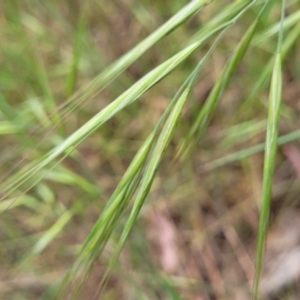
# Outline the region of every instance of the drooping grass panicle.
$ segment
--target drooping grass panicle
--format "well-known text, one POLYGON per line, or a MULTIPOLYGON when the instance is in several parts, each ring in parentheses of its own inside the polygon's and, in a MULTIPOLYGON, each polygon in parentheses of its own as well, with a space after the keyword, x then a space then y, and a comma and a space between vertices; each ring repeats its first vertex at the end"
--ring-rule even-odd
POLYGON ((194 82, 201 69, 217 45, 226 30, 223 30, 217 38, 209 50, 180 88, 150 135, 138 152, 119 184, 82 247, 72 269, 62 284, 62 290, 66 287, 77 272, 84 267, 84 272, 88 273, 91 266, 101 253, 113 229, 121 214, 127 206, 138 187, 138 193, 130 216, 126 224, 111 265, 107 270, 107 274, 102 278, 105 278, 114 264, 124 244, 151 187, 157 169, 169 143, 187 97, 194 82), (140 171, 144 168, 139 188, 136 184, 132 185, 132 182, 140 183, 140 171), (157 139, 155 146, 153 146, 155 136, 159 133, 160 129, 162 130, 157 139), (148 159, 147 165, 144 167, 147 157, 148 159), (155 149, 149 153, 152 147, 155 149), (128 194, 128 187, 130 191, 128 194))
POLYGON ((192 0, 183 5, 178 0, 168 4, 121 0, 120 3, 90 0, 83 3, 66 1, 42 2, 7 1, 0 4, 1 43, 0 52, 0 136, 1 140, 0 205, 1 240, 0 259, 3 275, 10 280, 0 283, 0 298, 31 297, 44 293, 39 299, 117 299, 121 298, 144 299, 167 298, 179 300, 197 297, 233 299, 242 291, 259 300, 261 278, 264 283, 264 255, 270 207, 274 196, 283 211, 294 199, 297 180, 290 173, 289 164, 296 169, 297 146, 285 147, 278 163, 285 162, 276 173, 276 189, 272 190, 277 161, 277 147, 300 139, 297 120, 298 104, 293 100, 298 94, 296 79, 298 70, 297 43, 300 32, 300 17, 298 1, 242 0, 230 1, 192 0), (171 248, 173 261, 170 265, 163 254, 171 248), (263 179, 258 176, 265 149, 263 179), (256 209, 257 191, 261 191, 262 204, 256 209), (256 253, 253 247, 257 227, 259 227, 256 253), (282 103, 283 92, 287 99, 282 103), (261 219, 257 225, 258 211, 261 219), (232 274, 237 281, 231 282, 232 274))

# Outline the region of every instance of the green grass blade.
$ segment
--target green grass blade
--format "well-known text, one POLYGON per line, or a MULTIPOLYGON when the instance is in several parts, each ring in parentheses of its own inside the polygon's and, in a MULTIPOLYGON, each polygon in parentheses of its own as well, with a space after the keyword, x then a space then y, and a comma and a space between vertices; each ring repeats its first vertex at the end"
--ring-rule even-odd
POLYGON ((254 299, 257 300, 260 298, 260 282, 262 271, 264 255, 264 251, 267 234, 269 218, 269 214, 271 205, 272 189, 273 176, 275 167, 276 160, 278 133, 278 128, 280 113, 280 109, 282 94, 282 72, 281 68, 282 60, 281 55, 283 35, 283 25, 285 9, 285 0, 282 3, 281 24, 281 28, 279 33, 277 53, 275 59, 271 83, 270 90, 269 106, 267 130, 264 164, 263 185, 263 196, 261 205, 258 235, 256 255, 256 261, 254 281, 254 299))
POLYGON ((256 264, 256 270, 254 288, 255 299, 259 299, 259 288, 263 259, 263 254, 267 231, 269 213, 270 209, 272 186, 272 182, 275 164, 277 148, 278 126, 280 111, 281 96, 282 92, 281 56, 279 52, 276 57, 274 66, 270 92, 269 116, 268 117, 267 135, 265 149, 264 169, 263 184, 263 198, 261 207, 258 240, 256 264))

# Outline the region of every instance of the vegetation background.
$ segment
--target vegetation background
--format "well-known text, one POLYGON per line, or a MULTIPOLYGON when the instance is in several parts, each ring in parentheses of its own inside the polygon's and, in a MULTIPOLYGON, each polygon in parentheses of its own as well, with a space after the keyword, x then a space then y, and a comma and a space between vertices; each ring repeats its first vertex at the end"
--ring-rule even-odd
MULTIPOLYGON (((299 206, 299 187, 296 170, 300 160, 297 148, 300 136, 299 67, 300 2, 296 0, 278 1, 175 0, 171 1, 100 0, 72 1, 2 0, 0 4, 0 162, 0 241, 0 299, 242 299, 259 298, 269 211, 271 223, 281 212, 299 206)), ((283 297, 295 294, 299 288, 293 285, 278 293, 283 297)))

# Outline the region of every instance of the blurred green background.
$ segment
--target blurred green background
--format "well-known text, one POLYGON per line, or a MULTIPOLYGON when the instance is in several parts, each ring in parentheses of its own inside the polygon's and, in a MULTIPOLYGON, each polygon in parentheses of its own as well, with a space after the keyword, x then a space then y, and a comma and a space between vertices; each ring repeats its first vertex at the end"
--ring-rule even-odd
MULTIPOLYGON (((265 1, 170 1, 100 0, 74 1, 2 0, 0 4, 0 174, 1 181, 0 224, 0 299, 7 299, 206 299, 250 299, 262 188, 263 151, 267 125, 269 89, 280 27, 281 1, 270 1, 259 20, 245 53, 221 90, 213 107, 203 110, 218 81, 240 42, 259 14, 265 1), (131 196, 116 218, 106 220, 106 230, 100 238, 102 247, 89 248, 93 256, 86 264, 83 258, 78 270, 72 267, 93 227, 136 153, 170 105, 171 100, 202 58, 208 54, 207 58, 191 89, 173 135, 160 163, 150 191, 117 262, 108 268, 133 205, 131 196), (100 125, 83 134, 74 144, 43 165, 47 158, 96 115, 149 72, 192 43, 202 39, 202 43, 168 74, 138 96, 137 101, 120 108, 100 125), (124 58, 133 60, 128 65, 112 64, 175 15, 184 16, 184 10, 198 2, 199 6, 145 51, 138 48, 124 58), (64 292, 58 292, 64 277, 67 283, 64 292), (227 31, 216 30, 223 23, 227 31), (220 32, 220 40, 214 44, 220 32)), ((300 189, 294 169, 296 164, 289 156, 284 145, 292 142, 296 150, 300 138, 299 65, 300 3, 290 0, 286 4, 282 49, 283 89, 279 131, 279 148, 275 166, 271 221, 285 207, 297 207, 300 189)))

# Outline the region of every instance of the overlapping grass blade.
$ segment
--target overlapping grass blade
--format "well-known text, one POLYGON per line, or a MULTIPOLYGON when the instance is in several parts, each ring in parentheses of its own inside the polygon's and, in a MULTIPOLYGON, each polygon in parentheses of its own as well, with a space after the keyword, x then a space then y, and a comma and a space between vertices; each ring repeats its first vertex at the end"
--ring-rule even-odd
MULTIPOLYGON (((132 212, 134 212, 126 226, 126 233, 123 233, 123 243, 119 244, 119 251, 120 251, 146 197, 150 189, 153 180, 161 159, 171 138, 183 106, 186 100, 192 85, 206 60, 211 54, 213 50, 226 30, 224 30, 215 41, 211 48, 197 66, 193 72, 179 90, 173 99, 154 129, 138 152, 106 206, 82 247, 74 265, 66 277, 62 285, 61 294, 74 276, 80 269, 84 273, 88 272, 92 264, 102 252, 119 218, 131 199, 141 181, 142 180, 136 200, 137 205, 133 208, 132 212), (167 117, 169 117, 165 124, 159 137, 146 168, 143 172, 144 167, 155 138, 167 117)), ((116 252, 116 257, 119 253, 120 252, 116 252)), ((78 289, 82 283, 78 285, 78 289)))
MULTIPOLYGON (((86 275, 89 271, 95 258, 99 256, 103 250, 111 234, 115 227, 116 223, 124 210, 127 206, 140 181, 140 175, 152 146, 155 135, 155 130, 148 137, 139 150, 127 170, 105 207, 99 218, 89 234, 82 246, 73 267, 69 271, 61 285, 61 289, 58 291, 60 295, 64 293, 64 291, 76 274, 77 274, 81 271, 86 275)), ((83 285, 84 278, 81 278, 74 293, 83 285)))
MULTIPOLYGON (((83 245, 79 254, 80 257, 83 253, 87 257, 89 251, 95 248, 100 238, 103 231, 103 226, 115 215, 118 208, 122 206, 125 208, 130 200, 129 197, 125 197, 125 193, 132 184, 134 178, 138 178, 140 176, 137 176, 143 167, 145 163, 152 146, 154 140, 155 134, 154 130, 148 137, 136 155, 110 199, 100 217, 94 226, 88 237, 83 245)), ((117 213, 117 217, 120 217, 121 211, 117 213)))
POLYGON ((192 86, 202 67, 210 55, 223 34, 226 32, 226 28, 218 37, 213 45, 202 60, 200 62, 174 98, 172 102, 177 101, 169 116, 155 145, 148 163, 143 175, 139 189, 135 199, 134 205, 128 218, 114 254, 114 256, 103 277, 100 287, 105 283, 106 278, 111 270, 114 266, 133 226, 150 190, 157 171, 161 161, 169 144, 185 103, 186 102, 192 86))
POLYGON ((225 7, 220 13, 216 15, 205 23, 203 27, 201 27, 199 31, 193 35, 190 41, 192 43, 202 38, 211 31, 220 26, 222 23, 230 21, 244 9, 251 1, 247 0, 249 1, 236 1, 225 7))
MULTIPOLYGON (((103 250, 126 208, 130 207, 130 199, 135 199, 130 215, 126 223, 115 253, 104 279, 114 265, 148 195, 157 171, 168 147, 193 83, 199 71, 198 66, 176 95, 158 124, 140 149, 83 245, 72 268, 62 286, 62 290, 77 281, 77 275, 87 276, 93 265, 103 250)), ((83 178, 63 168, 54 169, 54 165, 73 152, 80 143, 116 114, 135 101, 139 97, 171 72, 211 36, 222 29, 229 27, 250 7, 263 1, 243 1, 234 2, 200 28, 189 46, 149 73, 65 140, 54 135, 49 138, 52 150, 42 157, 40 152, 33 156, 40 158, 27 166, 15 175, 0 184, 1 192, 5 197, 19 188, 24 190, 32 187, 43 178, 78 186, 91 195, 98 192, 96 187, 83 178), (53 142, 57 137, 62 139, 59 143, 53 142)), ((241 151, 211 163, 207 168, 210 169, 266 149, 264 172, 264 201, 262 205, 257 255, 257 265, 255 283, 255 297, 258 297, 259 278, 263 259, 263 251, 271 194, 271 186, 275 163, 276 145, 299 138, 300 130, 279 138, 277 128, 280 111, 281 77, 281 63, 298 38, 300 30, 300 26, 296 25, 282 44, 282 33, 285 26, 290 26, 300 16, 296 15, 288 19, 281 18, 279 50, 261 75, 256 92, 268 81, 273 68, 273 74, 271 87, 267 142, 241 151)), ((92 97, 106 86, 113 80, 150 47, 189 18, 210 1, 198 1, 194 0, 166 23, 131 51, 105 70, 91 83, 74 95, 79 53, 75 48, 72 67, 68 81, 67 93, 73 96, 65 104, 63 112, 64 117, 83 102, 92 97)), ((254 34, 259 30, 257 25, 261 12, 241 41, 229 63, 225 68, 200 113, 180 151, 180 154, 188 155, 207 127, 229 82, 238 64, 253 41, 254 34), (195 135, 196 142, 192 143, 195 135)), ((47 115, 50 106, 54 109, 55 103, 50 103, 52 91, 49 90, 51 81, 47 82, 49 74, 42 74, 45 70, 37 70, 35 75, 41 75, 39 84, 49 104, 46 111, 41 111, 32 100, 28 124, 37 123, 48 130, 52 125, 47 115)), ((21 194, 19 202, 15 203, 16 197, 0 203, 0 212, 6 211, 7 205, 11 207, 23 205, 37 211, 44 209, 55 202, 40 185, 34 190, 44 202, 31 197, 27 198, 21 194)), ((33 255, 38 255, 46 248, 72 218, 70 210, 65 212, 36 244, 32 252, 33 255)), ((0 134, 21 134, 18 125, 13 127, 18 114, 0 99, 0 109, 5 120, 0 122, 0 134)), ((278 28, 273 29, 263 33, 266 38, 270 38, 278 28)), ((79 29, 77 39, 79 50, 81 42, 79 29)), ((84 21, 80 26, 85 26, 84 21)))
MULTIPOLYGON (((78 103, 88 100, 96 91, 98 92, 121 73, 134 61, 155 43, 184 22, 210 1, 194 1, 177 13, 172 18, 159 28, 143 41, 130 51, 106 69, 94 80, 89 84, 78 92, 66 103, 62 106, 64 106, 71 102, 71 106, 68 106, 65 111, 59 112, 60 120, 63 120, 65 113, 71 113, 78 103)), ((217 15, 210 24, 209 26, 203 26, 198 33, 198 37, 193 39, 193 43, 202 40, 208 39, 213 33, 218 31, 227 26, 226 22, 220 25, 221 21, 225 21, 231 15, 227 10, 227 14, 222 12, 217 15)), ((46 125, 47 118, 41 117, 45 126, 48 127, 49 131, 46 135, 51 137, 54 129, 49 127, 49 121, 46 125)), ((34 162, 21 172, 25 172, 24 173, 38 164, 38 162, 34 162)), ((239 9, 242 8, 245 4, 234 5, 239 9)), ((13 169, 18 168, 18 164, 13 167, 13 169)), ((27 138, 23 141, 27 143, 28 139, 27 138)), ((82 20, 83 28, 85 22, 82 20)), ((19 177, 18 173, 15 177, 19 177)), ((239 10, 234 9, 234 12, 239 10)), ((246 3, 250 1, 245 1, 246 3)), ((58 110, 62 108, 61 106, 58 110)), ((11 178, 12 182, 13 178, 11 178)))
MULTIPOLYGON (((196 119, 188 133, 186 138, 181 145, 178 152, 177 156, 184 159, 190 153, 197 143, 204 132, 217 107, 220 100, 231 79, 231 78, 249 46, 257 27, 258 23, 263 11, 263 8, 259 15, 247 31, 240 42, 228 64, 227 64, 205 103, 199 113, 196 119)), ((234 18, 232 25, 236 21, 245 10, 255 3, 255 0, 243 10, 239 15, 234 18)))
MULTIPOLYGON (((247 111, 252 109, 254 105, 254 102, 256 102, 258 93, 260 92, 263 87, 267 84, 272 72, 276 55, 274 55, 270 60, 262 72, 257 81, 251 90, 250 94, 244 102, 242 106, 240 107, 239 111, 241 111, 237 114, 238 116, 240 112, 247 110, 247 111)), ((289 53, 295 44, 298 40, 300 33, 300 23, 297 23, 297 24, 287 35, 282 45, 281 56, 282 61, 283 61, 287 58, 289 53)))
POLYGON ((133 207, 124 227, 122 234, 116 248, 114 257, 111 264, 107 269, 107 271, 103 278, 104 281, 108 273, 115 264, 118 257, 137 218, 140 211, 149 192, 156 173, 162 158, 170 141, 174 131, 177 122, 180 116, 181 111, 189 93, 190 87, 189 87, 183 92, 182 96, 178 100, 160 135, 152 153, 146 169, 143 174, 143 176, 133 207))
MULTIPOLYGON (((82 102, 86 101, 106 87, 111 82, 115 79, 129 66, 150 48, 160 40, 185 22, 195 14, 202 8, 209 3, 209 0, 194 0, 185 6, 145 39, 124 55, 104 70, 92 81, 77 92, 69 99, 54 110, 52 116, 54 116, 55 124, 54 128, 58 125, 57 121, 65 121, 70 113, 79 106, 82 102), (58 115, 58 110, 59 112, 59 118, 58 115)), ((76 62, 79 51, 74 51, 73 64, 74 67, 71 72, 72 76, 75 74, 73 69, 76 68, 76 62)), ((43 85, 45 88, 47 96, 51 91, 47 87, 46 81, 43 79, 43 85)), ((84 13, 82 20, 80 23, 80 28, 85 26, 84 13)), ((80 31, 79 29, 78 38, 78 50, 80 47, 81 42, 80 37, 80 31)), ((47 134, 51 135, 54 129, 50 128, 47 134)), ((37 126, 32 130, 35 132, 41 128, 37 126)), ((35 164, 33 163, 28 169, 32 168, 35 164)), ((27 138, 23 141, 26 142, 27 138)))
POLYGON ((70 104, 62 114, 64 117, 82 102, 96 93, 99 92, 117 77, 129 66, 151 47, 164 37, 190 18, 209 2, 209 0, 193 0, 173 16, 165 23, 156 30, 145 39, 124 55, 100 73, 96 78, 76 93, 67 101, 63 105, 63 107, 70 104))
MULTIPOLYGON (((220 35, 206 55, 201 61, 195 70, 188 79, 183 85, 177 94, 172 101, 154 130, 149 136, 141 148, 136 157, 126 172, 123 179, 118 186, 118 187, 111 198, 106 207, 99 220, 95 226, 93 230, 98 231, 101 226, 101 220, 106 219, 105 215, 110 211, 116 209, 120 204, 119 202, 115 201, 115 197, 120 194, 120 191, 124 189, 133 177, 134 178, 140 167, 144 163, 150 149, 154 140, 155 135, 157 134, 160 127, 171 110, 182 93, 187 93, 189 90, 191 85, 194 81, 195 77, 204 63, 207 59, 215 47, 220 38, 224 32, 220 34, 220 35), (137 165, 136 161, 140 162, 137 165), (147 155, 144 154, 147 153, 147 155)), ((88 238, 81 251, 83 253, 89 241, 93 235, 93 234, 88 237, 88 238)))
MULTIPOLYGON (((271 37, 275 35, 280 31, 281 25, 281 21, 279 21, 279 22, 274 25, 273 25, 268 29, 262 33, 257 36, 257 37, 253 39, 253 44, 255 45, 259 45, 267 40, 271 37)), ((283 27, 285 31, 296 24, 299 23, 300 17, 300 11, 297 11, 292 14, 286 17, 283 24, 283 27)))
MULTIPOLYGON (((92 266, 93 260, 101 254, 122 213, 127 206, 140 181, 140 173, 144 165, 153 143, 154 135, 154 131, 145 141, 133 160, 113 194, 104 209, 96 223, 89 234, 86 240, 82 246, 75 263, 66 276, 58 293, 63 294, 65 289, 70 283, 74 276, 81 271, 84 275, 88 274, 92 266)), ((85 276, 79 280, 77 286, 73 292, 76 293, 83 286, 85 276)))
POLYGON ((31 163, 16 174, 0 185, 1 189, 5 196, 6 196, 28 180, 36 173, 41 170, 61 155, 67 155, 73 151, 82 141, 95 131, 108 120, 121 110, 133 102, 144 93, 176 68, 181 63, 186 59, 201 45, 202 41, 198 41, 187 47, 150 72, 133 85, 126 91, 87 122, 59 145, 49 152, 37 162, 31 163))

